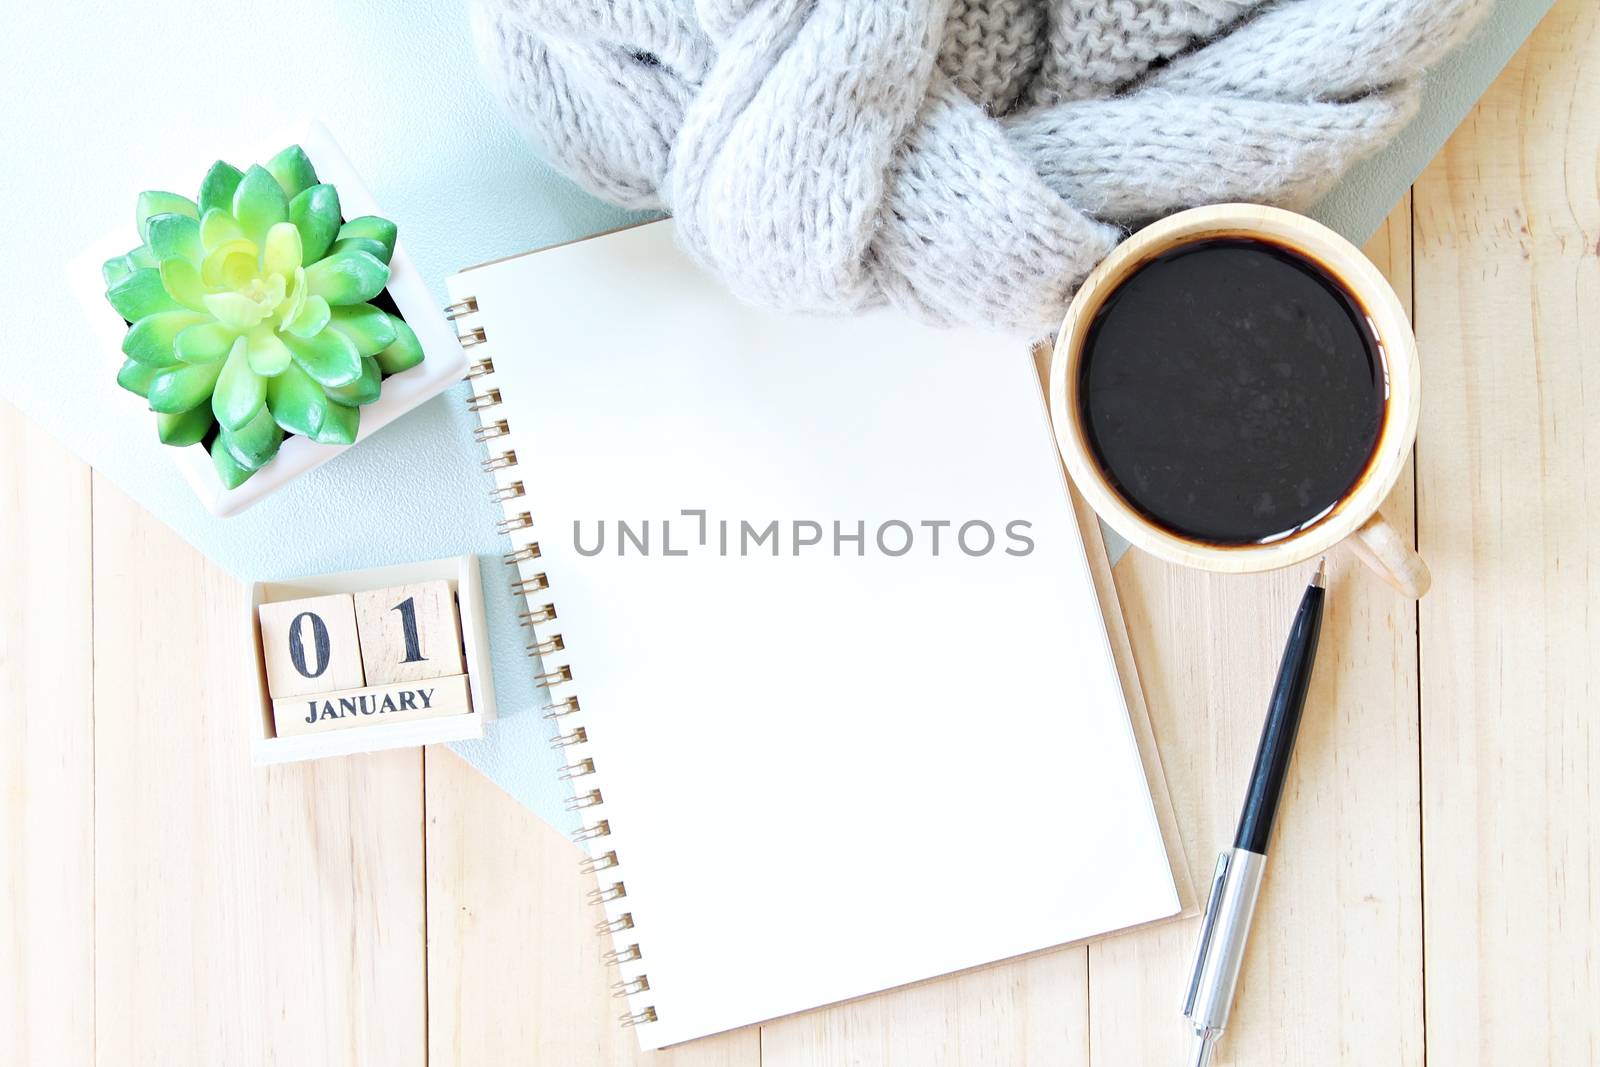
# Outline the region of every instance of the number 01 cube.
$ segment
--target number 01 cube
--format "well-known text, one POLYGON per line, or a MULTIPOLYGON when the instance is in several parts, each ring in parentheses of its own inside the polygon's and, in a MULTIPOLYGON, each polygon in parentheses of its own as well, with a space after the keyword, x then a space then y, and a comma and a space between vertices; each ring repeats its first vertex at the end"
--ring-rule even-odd
POLYGON ((353 599, 351 594, 335 594, 261 604, 259 610, 263 653, 270 695, 279 698, 359 687, 365 681, 353 599))
POLYGON ((435 580, 354 594, 357 629, 366 684, 370 686, 459 675, 464 671, 460 625, 454 598, 448 581, 435 580))

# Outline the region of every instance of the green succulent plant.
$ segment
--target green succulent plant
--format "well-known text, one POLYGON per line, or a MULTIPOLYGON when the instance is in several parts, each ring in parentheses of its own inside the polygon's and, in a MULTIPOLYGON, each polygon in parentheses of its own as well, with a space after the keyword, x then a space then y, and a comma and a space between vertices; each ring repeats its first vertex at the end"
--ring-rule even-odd
POLYGON ((209 169, 194 200, 169 192, 147 191, 138 197, 136 219, 142 245, 103 264, 107 300, 130 325, 121 347, 127 358, 116 378, 119 384, 149 401, 162 442, 179 447, 207 441, 218 475, 230 489, 242 483, 275 456, 286 434, 299 434, 321 443, 350 444, 356 439, 361 407, 379 398, 383 377, 411 368, 424 358, 418 339, 401 317, 371 303, 386 287, 396 236, 394 223, 373 215, 343 221, 335 186, 320 182, 306 153, 296 144, 244 172, 220 160, 209 169))

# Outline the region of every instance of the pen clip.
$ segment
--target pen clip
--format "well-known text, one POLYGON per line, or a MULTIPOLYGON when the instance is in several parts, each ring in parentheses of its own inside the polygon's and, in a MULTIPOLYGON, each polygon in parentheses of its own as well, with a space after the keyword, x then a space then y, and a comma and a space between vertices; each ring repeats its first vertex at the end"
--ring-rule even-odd
POLYGON ((1192 1017, 1212 938, 1215 932, 1218 906, 1230 861, 1230 851, 1223 851, 1218 857, 1208 894, 1195 951, 1193 964, 1183 1009, 1184 1017, 1192 1017))

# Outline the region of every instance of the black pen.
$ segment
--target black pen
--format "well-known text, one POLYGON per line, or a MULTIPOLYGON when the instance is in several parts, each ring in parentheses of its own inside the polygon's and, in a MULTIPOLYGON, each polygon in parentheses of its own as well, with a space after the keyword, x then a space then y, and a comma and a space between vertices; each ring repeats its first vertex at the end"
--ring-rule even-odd
POLYGON ((1301 600, 1289 634, 1261 736, 1233 847, 1220 855, 1212 879, 1183 1010, 1196 1035, 1193 1067, 1207 1067, 1214 1045, 1227 1023, 1264 869, 1276 812, 1281 800, 1315 660, 1325 600, 1326 565, 1322 560, 1301 600))

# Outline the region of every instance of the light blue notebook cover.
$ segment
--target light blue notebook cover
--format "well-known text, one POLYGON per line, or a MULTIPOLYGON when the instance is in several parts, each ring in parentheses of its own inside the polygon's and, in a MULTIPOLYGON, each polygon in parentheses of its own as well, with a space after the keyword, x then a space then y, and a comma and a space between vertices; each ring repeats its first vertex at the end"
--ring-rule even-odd
MULTIPOLYGON (((23 5, 7 15, 12 41, 39 45, 14 48, 0 72, 0 96, 13 103, 0 118, 0 147, 8 204, 6 250, 0 258, 0 393, 217 563, 242 579, 282 578, 476 552, 482 555, 499 717, 485 741, 457 744, 457 750, 529 809, 561 829, 573 828, 538 704, 494 525, 496 518, 461 385, 232 520, 213 520, 159 450, 149 425, 112 381, 106 360, 63 279, 67 261, 113 226, 132 228, 132 204, 143 174, 161 175, 163 160, 197 143, 245 144, 310 114, 329 126, 399 230, 411 256, 443 303, 443 278, 462 267, 599 232, 639 218, 591 199, 539 162, 480 85, 461 7, 455 3, 374 7, 288 0, 266 9, 180 0, 165 6, 159 18, 79 0, 43 6, 23 5), (175 24, 191 27, 182 61, 171 61, 175 24), (327 522, 330 513, 363 517, 346 525, 327 522), (372 514, 393 514, 393 522, 375 528, 372 514), (282 32, 285 27, 316 26, 317 34, 282 32), (386 506, 395 501, 423 502, 410 509, 386 506)), ((1550 6, 1552 0, 1500 0, 1485 26, 1430 76, 1420 117, 1384 153, 1357 167, 1315 214, 1359 243, 1371 234, 1550 6)))

